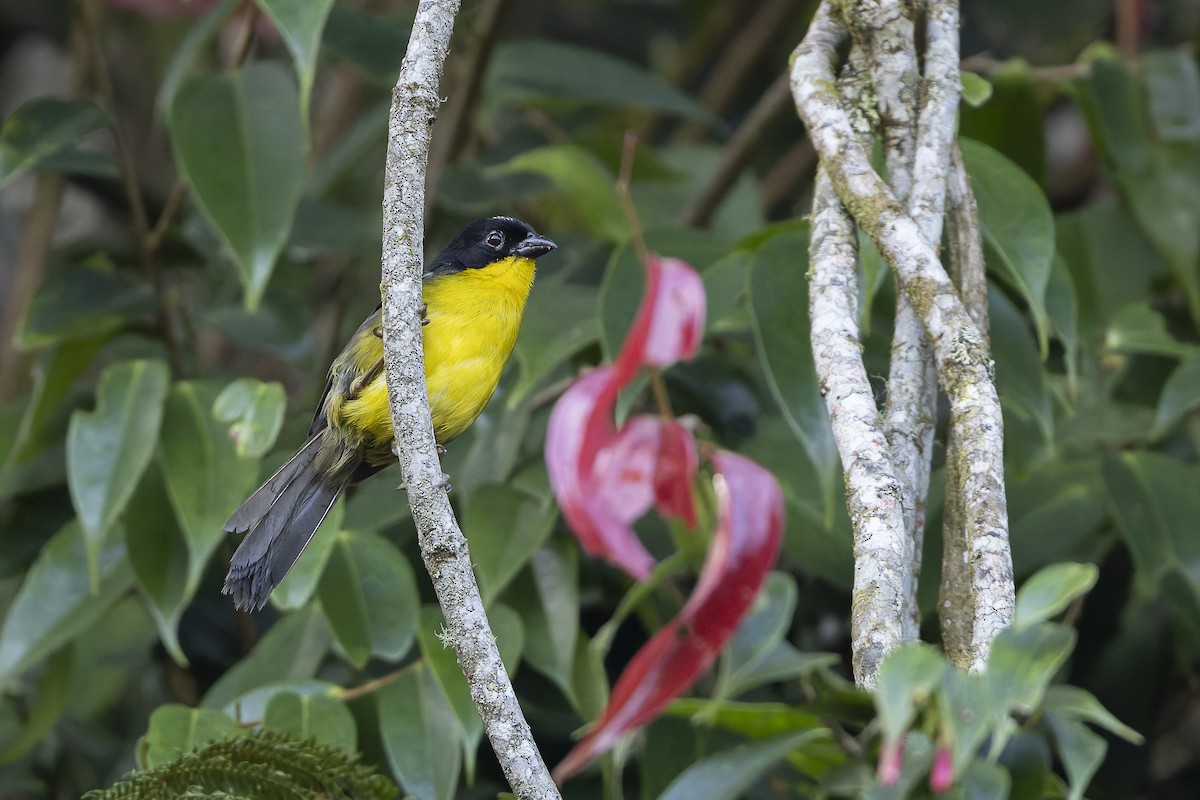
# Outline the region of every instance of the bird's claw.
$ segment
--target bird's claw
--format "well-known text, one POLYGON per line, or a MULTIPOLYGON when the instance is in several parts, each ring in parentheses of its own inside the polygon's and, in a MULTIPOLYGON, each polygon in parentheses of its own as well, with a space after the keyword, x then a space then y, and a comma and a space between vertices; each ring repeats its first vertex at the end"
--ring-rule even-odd
POLYGON ((430 321, 427 316, 428 309, 428 305, 426 303, 422 303, 420 313, 421 327, 428 325, 430 321))

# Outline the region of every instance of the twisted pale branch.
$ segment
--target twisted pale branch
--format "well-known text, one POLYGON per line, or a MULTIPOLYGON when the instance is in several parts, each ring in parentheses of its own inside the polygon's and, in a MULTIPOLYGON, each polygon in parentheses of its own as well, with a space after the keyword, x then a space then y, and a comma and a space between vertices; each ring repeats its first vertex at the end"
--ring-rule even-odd
MULTIPOLYGON (((982 667, 992 638, 1011 622, 1013 601, 1011 556, 1008 545, 1002 454, 1002 421, 986 340, 976 328, 923 231, 873 169, 866 149, 857 140, 834 83, 838 47, 847 35, 846 29, 831 11, 828 0, 820 8, 804 40, 792 55, 792 94, 832 186, 861 228, 870 236, 893 269, 901 290, 906 294, 930 338, 941 384, 949 399, 961 448, 960 473, 959 490, 966 524, 965 595, 953 598, 954 611, 969 622, 952 651, 958 663, 982 667)), ((855 571, 876 567, 858 564, 855 571)))
POLYGON ((384 356, 397 452, 424 560, 441 605, 448 632, 488 736, 510 786, 519 798, 559 798, 525 721, 490 630, 472 568, 466 542, 450 506, 435 444, 424 371, 420 321, 423 251, 425 181, 432 125, 440 104, 438 89, 459 0, 420 0, 391 107, 385 179, 382 274, 384 356))

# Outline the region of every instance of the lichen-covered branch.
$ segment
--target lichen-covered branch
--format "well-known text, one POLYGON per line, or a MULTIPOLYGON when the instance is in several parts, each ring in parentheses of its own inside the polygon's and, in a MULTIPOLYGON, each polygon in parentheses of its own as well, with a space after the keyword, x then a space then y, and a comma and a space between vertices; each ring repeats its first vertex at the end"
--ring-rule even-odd
POLYGON ((383 337, 387 379, 397 452, 423 557, 443 611, 448 633, 488 736, 512 790, 520 798, 559 798, 558 794, 532 738, 501 660, 484 609, 463 535, 450 506, 435 444, 424 371, 420 319, 422 278, 425 182, 432 124, 440 104, 438 90, 459 0, 420 0, 389 115, 389 140, 385 172, 382 274, 383 337))
POLYGON ((843 466, 846 498, 854 536, 854 578, 851 613, 853 666, 856 684, 873 688, 877 671, 884 657, 902 641, 902 611, 907 600, 908 563, 911 556, 904 531, 901 494, 878 409, 862 358, 862 346, 858 330, 857 243, 854 225, 823 169, 817 171, 811 227, 809 297, 814 363, 843 466))
POLYGON ((967 527, 966 573, 970 576, 970 595, 955 599, 961 605, 957 610, 971 620, 968 650, 955 660, 976 667, 983 665, 993 636, 1011 622, 1014 597, 1003 472, 1002 421, 987 342, 972 321, 933 248, 927 243, 923 232, 872 167, 867 150, 859 144, 841 103, 834 81, 838 45, 844 39, 845 29, 823 2, 805 38, 793 54, 791 74, 793 98, 832 185, 862 230, 873 240, 894 271, 902 291, 906 293, 930 338, 940 378, 961 436, 961 496, 967 527))

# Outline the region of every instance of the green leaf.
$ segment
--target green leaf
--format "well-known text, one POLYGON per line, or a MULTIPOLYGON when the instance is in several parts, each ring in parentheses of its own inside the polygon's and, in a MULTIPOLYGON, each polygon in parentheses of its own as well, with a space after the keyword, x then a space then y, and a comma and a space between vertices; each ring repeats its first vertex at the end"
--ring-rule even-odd
POLYGON ((235 441, 237 455, 241 458, 259 458, 266 454, 274 445, 282 426, 286 404, 286 397, 283 385, 278 382, 265 383, 252 378, 240 378, 227 385, 216 398, 211 411, 216 419, 229 425, 228 436, 235 441))
POLYGON ((1159 596, 1169 574, 1178 572, 1187 577, 1196 601, 1200 602, 1200 538, 1194 535, 1195 521, 1200 518, 1200 498, 1194 488, 1200 484, 1200 468, 1163 454, 1145 451, 1129 451, 1106 459, 1102 469, 1111 513, 1132 556, 1138 587, 1149 596, 1159 596))
POLYGON ((179 621, 192 596, 188 588, 189 552, 187 542, 176 521, 161 470, 147 470, 130 500, 124 526, 124 536, 130 563, 159 632, 159 638, 174 661, 181 666, 187 666, 188 662, 179 641, 178 630, 179 621))
POLYGON ((531 172, 544 176, 577 212, 577 217, 588 225, 596 236, 612 241, 623 241, 628 235, 628 228, 615 191, 615 178, 605 165, 592 153, 575 144, 559 144, 525 150, 506 162, 493 168, 496 173, 531 172))
POLYGON ((660 75, 609 54, 567 43, 541 40, 520 40, 500 43, 490 61, 482 94, 490 106, 500 108, 507 104, 549 99, 601 105, 617 109, 639 108, 672 114, 710 125, 719 124, 713 114, 685 93, 666 82, 660 75))
POLYGON ((70 493, 88 544, 90 585, 94 591, 99 583, 98 556, 107 534, 124 508, 152 457, 158 439, 169 375, 167 367, 158 361, 127 361, 112 365, 104 371, 99 380, 95 410, 90 412, 80 410, 72 414, 67 435, 67 470, 70 493))
POLYGON ((1067 608, 1074 600, 1090 591, 1098 577, 1098 569, 1094 564, 1058 563, 1044 568, 1025 582, 1017 595, 1013 628, 1024 628, 1050 619, 1067 608))
POLYGON ((84 338, 101 340, 108 334, 146 317, 156 304, 152 291, 106 262, 96 259, 86 264, 68 266, 53 271, 26 311, 16 340, 24 347, 31 348, 41 347, 67 340, 84 338))
POLYGON ((311 607, 287 614, 268 630, 248 655, 223 674, 205 695, 202 705, 207 708, 225 708, 253 689, 275 683, 312 677, 325 655, 333 636, 323 615, 311 607))
POLYGON ((326 21, 335 0, 255 0, 256 4, 267 14, 281 34, 294 60, 299 82, 301 115, 307 125, 309 102, 321 40, 326 21))
POLYGON ((413 18, 413 10, 405 9, 394 16, 375 17, 338 5, 333 8, 326 23, 323 43, 327 50, 348 60, 364 70, 371 79, 390 88, 395 84, 410 34, 413 18))
POLYGON ((1106 523, 1107 514, 1102 504, 1095 502, 1103 491, 1097 459, 1049 461, 1036 467, 1027 474, 1010 476, 1006 486, 1014 552, 1019 553, 1018 572, 1025 573, 1055 562, 1085 559, 1094 552, 1100 529, 1106 523))
POLYGON ((232 74, 207 74, 191 79, 180 88, 172 105, 168 123, 180 167, 203 213, 234 254, 246 293, 246 305, 251 311, 258 306, 278 256, 288 238, 294 214, 305 181, 308 144, 296 86, 280 63, 257 61, 232 74))
POLYGON ((171 107, 180 85, 188 75, 195 61, 200 57, 232 12, 242 4, 244 0, 221 0, 197 20, 188 24, 187 32, 175 47, 170 61, 166 68, 159 86, 156 102, 159 112, 165 115, 171 107))
POLYGON ((262 722, 265 728, 279 730, 287 733, 296 740, 313 740, 318 744, 332 745, 354 754, 357 747, 357 736, 354 717, 342 702, 327 695, 313 694, 302 695, 292 692, 279 692, 268 700, 262 722))
POLYGON ((807 230, 784 232, 771 237, 761 246, 751 271, 751 305, 758 357, 772 394, 778 403, 784 418, 815 466, 827 503, 834 494, 839 463, 824 401, 820 394, 813 362, 808 309, 808 287, 805 275, 809 242, 807 230))
POLYGON ((0 754, 0 765, 5 765, 22 758, 42 742, 66 711, 71 697, 71 688, 75 667, 75 647, 66 647, 50 657, 38 681, 36 696, 28 713, 26 722, 19 736, 5 746, 0 754))
POLYGON ((794 613, 797 597, 795 579, 786 573, 771 572, 748 615, 742 620, 724 655, 714 694, 715 699, 733 697, 767 683, 790 680, 817 669, 836 665, 841 659, 834 653, 801 653, 785 640, 794 613))
POLYGON ((761 740, 725 751, 697 762, 682 773, 661 796, 659 800, 721 800, 742 795, 788 754, 828 734, 823 730, 810 730, 761 740))
POLYGON ((759 739, 795 732, 801 732, 824 727, 821 716, 803 708, 782 703, 756 702, 723 702, 717 703, 701 698, 681 698, 672 702, 663 712, 664 716, 692 719, 703 722, 707 726, 722 728, 747 737, 759 739))
POLYGON ((954 669, 944 670, 938 689, 938 706, 945 736, 951 748, 955 775, 961 775, 978 754, 979 748, 993 725, 1006 724, 1008 707, 992 707, 995 700, 991 695, 987 676, 954 669))
MULTIPOLYGON (((1019 708, 1027 711, 1038 707, 1050 681, 1065 662, 1074 645, 1076 636, 1073 629, 1050 623, 1041 623, 1020 629, 1010 628, 1003 631, 994 640, 989 654, 987 671, 992 711, 999 716, 1010 709, 1019 708)), ((998 742, 993 745, 993 752, 1000 746, 998 742)))
POLYGON ((1043 711, 1056 713, 1061 718, 1077 718, 1101 727, 1133 744, 1141 745, 1145 738, 1138 732, 1121 722, 1113 715, 1089 692, 1079 687, 1067 685, 1055 685, 1047 689, 1042 704, 1043 711))
POLYGON ((990 81, 978 74, 964 71, 960 73, 963 101, 973 107, 977 108, 985 104, 992 97, 993 89, 990 81))
POLYGON ((1124 200, 1138 224, 1170 268, 1187 295, 1193 318, 1200 319, 1200 276, 1195 268, 1200 251, 1200 194, 1195 177, 1200 155, 1192 135, 1194 110, 1179 117, 1179 112, 1197 93, 1195 64, 1186 66, 1165 56, 1150 62, 1146 71, 1150 90, 1148 100, 1137 78, 1120 57, 1096 59, 1091 65, 1089 78, 1079 83, 1079 99, 1097 145, 1124 200), (1144 109, 1148 108, 1157 118, 1159 131, 1153 131, 1144 109))
POLYGON ((181 756, 211 742, 233 738, 246 733, 235 721, 223 712, 205 708, 192 708, 176 704, 168 704, 159 707, 151 714, 144 753, 142 769, 149 769, 175 761, 181 756))
POLYGON ((126 558, 125 546, 120 536, 109 537, 98 557, 99 579, 95 593, 88 590, 88 546, 78 520, 72 520, 44 546, 28 572, 8 610, 0 634, 0 692, 27 668, 92 626, 132 586, 134 579, 126 558))
POLYGON ((525 625, 524 659, 533 668, 553 681, 574 704, 576 700, 572 688, 572 678, 579 626, 578 550, 562 541, 551 540, 548 546, 536 552, 522 578, 511 583, 503 599, 516 610, 525 625))
POLYGON ((1194 348, 1175 339, 1168 331, 1163 316, 1144 301, 1126 306, 1115 314, 1106 334, 1105 345, 1110 349, 1120 353, 1156 355, 1183 358, 1193 353, 1194 348))
POLYGON ((1062 717, 1057 712, 1048 712, 1044 718, 1055 742, 1056 748, 1066 770, 1069 780, 1068 800, 1081 800, 1090 781, 1103 760, 1107 747, 1105 740, 1090 730, 1082 723, 1076 720, 1062 717))
POLYGON ((996 764, 981 760, 975 760, 969 764, 959 781, 964 793, 964 800, 1009 800, 1011 784, 1009 773, 1002 767, 996 764))
MULTIPOLYGON (((444 622, 440 607, 431 603, 422 608, 417 634, 422 654, 432 674, 442 689, 455 715, 459 726, 466 773, 469 782, 473 779, 477 752, 484 733, 483 724, 472 698, 451 643, 443 639, 444 622)), ((523 629, 520 617, 509 607, 497 604, 488 609, 488 617, 504 664, 511 676, 517 668, 523 645, 523 629)))
POLYGON ((1068 374, 1069 385, 1074 392, 1077 380, 1079 353, 1079 305, 1075 286, 1070 270, 1062 256, 1056 253, 1046 293, 1047 312, 1055 332, 1064 349, 1063 357, 1068 374))
POLYGON ((1200 406, 1200 350, 1192 349, 1169 377, 1163 387, 1156 410, 1153 432, 1155 438, 1162 438, 1182 417, 1200 406))
POLYGON ((960 143, 964 160, 975 192, 984 239, 989 252, 988 265, 1006 282, 1017 290, 1033 312, 1042 358, 1047 356, 1050 327, 1046 307, 1046 295, 1055 253, 1055 234, 1053 216, 1045 196, 1035 181, 1021 169, 995 150, 978 142, 963 138, 960 143))
POLYGON ((418 662, 403 672, 401 677, 378 692, 378 713, 383 744, 393 771, 407 794, 421 800, 449 800, 455 796, 461 765, 458 724, 447 699, 426 665, 418 662))
POLYGON ((414 573, 408 561, 394 545, 376 534, 342 531, 338 535, 319 584, 319 593, 323 607, 339 644, 346 652, 351 662, 361 669, 372 655, 390 661, 399 661, 412 645, 419 609, 419 600, 414 573))
POLYGON ((475 490, 469 497, 463 517, 463 529, 467 537, 485 606, 500 593, 546 541, 557 518, 557 508, 545 498, 535 498, 507 486, 485 485, 475 490))
POLYGON ((992 353, 995 359, 997 390, 1006 409, 1018 413, 1034 422, 1044 442, 1053 442, 1055 419, 1050 384, 1038 354, 1037 347, 1024 317, 1002 292, 994 290, 989 293, 989 310, 992 353))
POLYGON ((72 144, 86 134, 108 124, 108 116, 99 108, 87 101, 77 100, 70 101, 47 97, 41 97, 28 101, 15 110, 0 128, 0 190, 25 170, 35 168, 48 157, 72 144))
POLYGON ((212 411, 218 392, 216 384, 182 381, 173 386, 167 399, 160 450, 160 464, 172 504, 188 547, 188 570, 184 596, 189 600, 198 585, 213 551, 226 536, 223 523, 254 486, 258 476, 257 462, 239 458, 227 431, 213 416, 212 411))
POLYGON ((517 406, 537 383, 563 361, 597 339, 599 330, 597 312, 598 292, 594 287, 570 284, 557 275, 548 279, 544 278, 535 283, 532 299, 527 305, 513 355, 521 370, 520 378, 507 394, 506 401, 509 408, 517 406))
POLYGON ((879 668, 876 687, 873 692, 881 729, 886 740, 892 742, 898 741, 904 734, 937 687, 947 664, 942 655, 924 643, 910 643, 898 647, 889 654, 879 668))

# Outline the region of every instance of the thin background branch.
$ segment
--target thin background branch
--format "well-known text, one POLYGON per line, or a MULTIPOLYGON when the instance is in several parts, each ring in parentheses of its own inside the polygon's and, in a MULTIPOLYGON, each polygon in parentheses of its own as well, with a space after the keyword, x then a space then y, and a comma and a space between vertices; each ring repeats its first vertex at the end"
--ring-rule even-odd
POLYGON ((447 638, 452 642, 489 740, 513 792, 520 798, 559 798, 523 716, 488 623, 464 537, 454 517, 447 495, 447 480, 442 474, 433 431, 424 371, 420 318, 422 286, 425 181, 432 127, 440 104, 438 89, 459 4, 458 0, 422 0, 418 6, 407 50, 395 89, 390 113, 383 207, 382 312, 384 354, 396 447, 422 554, 446 620, 447 638))

